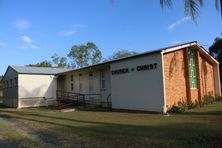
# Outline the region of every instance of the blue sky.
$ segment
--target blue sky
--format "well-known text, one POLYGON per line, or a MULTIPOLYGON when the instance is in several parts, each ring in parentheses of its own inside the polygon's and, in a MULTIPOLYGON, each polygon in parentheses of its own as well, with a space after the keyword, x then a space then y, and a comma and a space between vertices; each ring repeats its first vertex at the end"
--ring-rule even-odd
POLYGON ((104 57, 111 55, 115 51, 122 49, 134 50, 138 52, 142 52, 179 43, 187 42, 195 40, 199 41, 207 49, 212 43, 215 37, 220 36, 222 29, 222 20, 219 14, 215 9, 213 0, 205 0, 205 5, 203 9, 200 9, 200 14, 197 20, 197 24, 194 24, 189 17, 184 17, 183 0, 174 0, 174 5, 172 9, 160 9, 159 0, 116 0, 113 6, 109 0, 0 0, 0 74, 3 75, 8 65, 24 65, 39 62, 48 59, 55 53, 61 56, 66 56, 73 45, 80 44, 84 44, 89 41, 95 42, 102 52, 104 57))

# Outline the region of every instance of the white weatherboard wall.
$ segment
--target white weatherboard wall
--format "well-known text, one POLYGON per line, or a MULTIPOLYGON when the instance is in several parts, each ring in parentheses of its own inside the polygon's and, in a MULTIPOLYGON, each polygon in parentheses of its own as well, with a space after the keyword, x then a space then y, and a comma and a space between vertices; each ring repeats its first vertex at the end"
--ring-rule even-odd
POLYGON ((161 53, 153 53, 153 54, 124 60, 117 62, 111 64, 111 78, 112 100, 112 108, 121 109, 138 110, 163 112, 164 100, 163 79, 161 53), (137 66, 153 64, 153 63, 157 63, 157 68, 152 70, 137 71, 137 66), (120 74, 112 75, 113 70, 123 69, 124 68, 128 68, 130 73, 124 73, 120 74), (134 67, 134 71, 130 70, 134 67))
POLYGON ((56 77, 53 75, 41 75, 23 74, 19 74, 18 78, 19 92, 18 91, 19 97, 19 107, 27 107, 47 105, 45 101, 45 99, 50 100, 56 99, 56 92, 57 84, 56 77))

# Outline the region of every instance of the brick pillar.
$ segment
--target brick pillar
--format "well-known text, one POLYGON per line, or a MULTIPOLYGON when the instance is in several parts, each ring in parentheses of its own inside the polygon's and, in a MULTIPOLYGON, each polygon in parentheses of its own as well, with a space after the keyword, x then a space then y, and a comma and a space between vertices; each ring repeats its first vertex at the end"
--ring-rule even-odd
POLYGON ((186 85, 186 89, 187 101, 190 101, 191 99, 191 94, 190 83, 189 70, 188 55, 188 50, 190 49, 186 48, 182 51, 184 51, 184 67, 185 73, 186 85))
POLYGON ((201 90, 201 84, 200 69, 200 64, 199 60, 200 56, 199 52, 197 49, 195 61, 196 63, 196 70, 197 82, 198 96, 198 100, 201 101, 201 95, 202 97, 201 90))

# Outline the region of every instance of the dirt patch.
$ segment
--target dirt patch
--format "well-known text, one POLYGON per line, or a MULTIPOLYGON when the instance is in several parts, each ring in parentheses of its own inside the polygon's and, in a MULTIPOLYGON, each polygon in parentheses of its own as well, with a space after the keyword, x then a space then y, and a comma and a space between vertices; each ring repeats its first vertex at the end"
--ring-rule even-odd
MULTIPOLYGON (((85 147, 84 144, 80 144, 74 143, 75 142, 70 140, 64 139, 60 139, 56 136, 52 134, 45 131, 43 131, 29 127, 28 125, 21 121, 11 118, 10 116, 0 115, 0 120, 2 120, 6 122, 10 125, 14 127, 17 132, 26 138, 33 140, 31 141, 36 141, 41 143, 43 145, 47 147, 75 147, 79 148, 78 147, 82 148, 85 147)), ((1 137, 1 134, 0 136, 0 141, 1 139, 1 138, 4 139, 4 137, 1 137)))

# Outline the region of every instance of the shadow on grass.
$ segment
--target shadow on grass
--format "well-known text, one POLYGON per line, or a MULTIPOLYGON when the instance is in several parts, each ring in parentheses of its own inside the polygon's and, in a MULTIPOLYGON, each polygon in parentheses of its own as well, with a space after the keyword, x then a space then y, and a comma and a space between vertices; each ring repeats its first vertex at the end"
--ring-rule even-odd
MULTIPOLYGON (((151 124, 146 126, 142 125, 135 125, 123 124, 104 122, 88 121, 73 119, 69 119, 62 117, 56 117, 47 115, 35 114, 27 112, 19 112, 13 111, 1 110, 1 112, 8 114, 3 116, 7 118, 19 119, 27 121, 31 121, 35 122, 39 124, 49 124, 53 126, 46 130, 38 129, 34 129, 33 133, 39 135, 42 142, 47 143, 53 144, 53 146, 63 146, 63 142, 67 137, 73 139, 73 143, 79 143, 83 142, 87 143, 96 147, 98 146, 107 147, 105 146, 114 147, 176 147, 179 145, 182 147, 221 147, 222 143, 222 129, 219 125, 218 127, 209 123, 207 124, 203 123, 203 119, 198 122, 191 123, 188 121, 184 120, 184 123, 178 123, 170 122, 151 124), (90 125, 88 126, 75 126, 76 123, 85 123, 90 125), (65 134, 63 141, 61 138, 61 133, 65 134), (52 119, 60 120, 61 121, 56 121, 52 119), (42 117, 46 119, 43 119, 37 117, 42 117), (63 121, 71 121, 68 123, 63 121)), ((216 118, 218 114, 222 114, 219 110, 218 112, 200 113, 186 113, 183 115, 210 115, 216 118)))
POLYGON ((191 111, 183 113, 180 115, 204 115, 217 116, 222 116, 222 111, 212 111, 198 112, 194 112, 191 111))
MULTIPOLYGON (((120 124, 106 123, 101 123, 98 125, 91 127, 77 127, 74 125, 69 125, 55 122, 51 121, 43 121, 36 119, 30 119, 23 117, 12 117, 18 119, 37 122, 40 124, 50 124, 55 125, 50 130, 49 128, 47 133, 45 130, 38 129, 34 129, 34 134, 40 135, 39 137, 41 142, 48 143, 54 146, 63 146, 64 139, 61 139, 59 133, 65 133, 69 138, 73 138, 73 143, 87 143, 90 145, 98 145, 114 147, 128 147, 129 145, 133 147, 176 147, 179 145, 182 147, 190 147, 188 146, 197 147, 217 147, 219 148, 222 144, 222 134, 215 128, 211 126, 206 125, 197 123, 171 124, 167 124, 147 126, 124 125, 120 124), (81 137, 80 140, 77 138, 77 140, 74 138, 77 137, 81 137), (56 135, 54 131, 58 131, 56 135), (53 134, 49 132, 53 132, 54 134, 53 134)), ((87 121, 81 121, 81 122, 92 123, 87 121)))
MULTIPOLYGON (((12 111, 5 109, 1 109, 0 112, 1 112, 0 117, 16 120, 19 119, 26 121, 31 121, 36 123, 34 124, 48 124, 53 126, 47 126, 50 127, 46 129, 36 128, 32 128, 32 134, 35 134, 39 136, 40 142, 44 143, 49 144, 54 147, 61 147, 65 145, 68 147, 73 147, 80 143, 87 143, 91 147, 178 147, 178 145, 181 147, 213 147, 217 148, 221 147, 222 143, 222 132, 221 123, 219 123, 222 119, 222 111, 187 112, 182 114, 176 114, 179 115, 178 120, 184 120, 184 122, 172 122, 166 121, 154 124, 140 125, 131 125, 126 123, 122 124, 106 122, 102 122, 102 118, 100 121, 90 121, 66 118, 64 117, 52 116, 45 114, 39 112, 35 113, 22 110, 18 111, 12 111), (206 117, 206 121, 207 120, 211 121, 211 117, 217 119, 217 121, 211 122, 204 122, 204 120, 198 120, 198 118, 194 118, 195 122, 192 122, 192 120, 186 121, 190 117, 194 117, 197 115, 206 117), (186 118, 183 119, 183 115, 187 115, 186 118), (88 126, 81 126, 85 124, 88 126), (208 120, 208 116, 210 117, 208 120)), ((0 138, 0 144, 6 145, 7 148, 8 141, 2 140, 0 138)))

